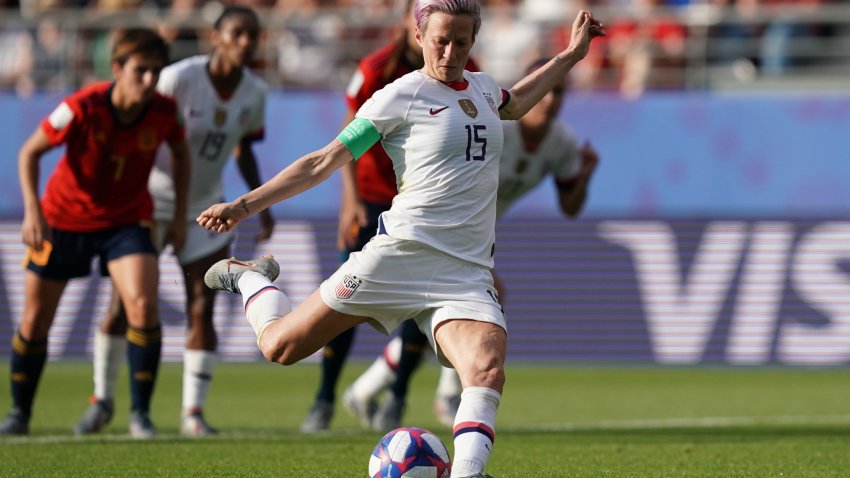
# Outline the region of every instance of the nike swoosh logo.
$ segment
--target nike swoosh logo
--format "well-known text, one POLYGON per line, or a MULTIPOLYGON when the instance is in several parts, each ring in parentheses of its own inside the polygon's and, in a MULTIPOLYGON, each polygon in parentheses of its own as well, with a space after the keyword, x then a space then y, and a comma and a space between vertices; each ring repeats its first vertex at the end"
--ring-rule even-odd
POLYGON ((432 115, 435 115, 448 108, 448 106, 443 107, 438 109, 431 108, 430 110, 430 114, 432 115))

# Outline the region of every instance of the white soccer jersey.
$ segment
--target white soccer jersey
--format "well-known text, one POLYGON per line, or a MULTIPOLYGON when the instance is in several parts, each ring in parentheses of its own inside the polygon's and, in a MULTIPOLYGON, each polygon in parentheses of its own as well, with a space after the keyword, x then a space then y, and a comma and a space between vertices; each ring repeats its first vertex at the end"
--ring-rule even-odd
POLYGON ((382 214, 382 223, 389 235, 398 238, 419 241, 455 257, 492 268, 495 237, 496 195, 503 134, 498 112, 503 92, 487 74, 464 72, 467 87, 460 91, 416 70, 404 76, 375 93, 358 112, 356 116, 370 121, 382 136, 382 145, 393 162, 399 193, 394 199, 390 210, 382 214))
MULTIPOLYGON (((266 83, 247 68, 243 68, 243 76, 235 91, 227 100, 221 98, 212 83, 206 67, 210 57, 203 55, 189 58, 166 67, 161 73, 157 88, 161 93, 174 97, 186 123, 186 137, 191 159, 191 170, 188 203, 187 220, 193 220, 207 207, 223 200, 221 173, 234 148, 243 137, 263 138, 264 130, 266 83)), ((161 147, 149 180, 149 188, 154 200, 154 218, 161 220, 167 220, 173 217, 174 195, 170 150, 161 147)))
POLYGON ((522 138, 519 121, 503 121, 504 143, 500 167, 497 207, 498 218, 502 216, 519 198, 539 184, 547 175, 552 174, 557 182, 562 183, 573 179, 580 171, 582 163, 577 138, 573 131, 565 124, 553 121, 545 137, 533 151, 527 150, 522 138))

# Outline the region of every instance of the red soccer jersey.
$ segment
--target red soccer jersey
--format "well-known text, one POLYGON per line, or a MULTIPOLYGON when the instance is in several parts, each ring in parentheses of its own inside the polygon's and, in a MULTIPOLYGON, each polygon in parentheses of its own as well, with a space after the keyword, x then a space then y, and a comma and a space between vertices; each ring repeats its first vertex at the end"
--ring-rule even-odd
POLYGON ((176 145, 184 140, 184 130, 175 101, 157 93, 141 117, 132 125, 117 124, 110 99, 112 83, 102 82, 84 88, 66 98, 40 125, 51 143, 55 145, 66 144, 66 151, 49 180, 41 202, 45 218, 50 227, 77 232, 90 232, 152 219, 152 201, 146 184, 159 146, 163 141, 176 145))
MULTIPOLYGON (((349 108, 355 112, 376 92, 385 86, 415 69, 403 56, 399 59, 393 72, 386 78, 382 78, 383 73, 392 56, 393 50, 397 45, 390 43, 362 59, 346 93, 346 98, 349 108)), ((397 187, 392 163, 379 141, 355 162, 356 180, 361 200, 373 203, 390 205, 397 192, 397 187)), ((475 72, 479 70, 477 65, 470 57, 464 69, 475 72)))

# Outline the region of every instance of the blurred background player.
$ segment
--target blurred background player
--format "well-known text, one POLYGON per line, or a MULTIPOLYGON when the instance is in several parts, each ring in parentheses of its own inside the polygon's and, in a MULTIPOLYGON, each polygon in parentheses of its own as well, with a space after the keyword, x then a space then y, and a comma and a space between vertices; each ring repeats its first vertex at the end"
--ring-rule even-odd
MULTIPOLYGON (((186 132, 192 164, 189 191, 189 207, 185 219, 187 235, 185 248, 175 252, 184 274, 188 323, 184 356, 182 413, 180 431, 185 436, 206 436, 217 432, 205 420, 203 410, 212 377, 217 339, 213 323, 215 292, 204 285, 203 275, 212 264, 230 255, 229 248, 235 233, 211 235, 193 221, 202 210, 223 197, 221 180, 222 172, 232 151, 246 185, 252 190, 261 184, 252 144, 264 137, 264 117, 267 86, 248 67, 257 49, 260 24, 256 13, 247 6, 226 7, 214 24, 212 53, 184 59, 164 69, 157 88, 160 93, 174 97, 186 121, 186 132)), ((77 434, 95 433, 111 420, 113 414, 115 385, 126 343, 122 334, 126 322, 118 300, 114 300, 109 315, 96 333, 94 360, 94 395, 86 412, 75 428, 77 434)), ((161 149, 149 180, 149 187, 154 200, 154 216, 159 225, 175 213, 174 180, 170 173, 171 156, 161 149)), ((259 215, 261 230, 256 240, 265 240, 271 236, 275 221, 267 209, 259 215)))
POLYGON ((23 145, 19 154, 19 174, 25 209, 21 240, 28 247, 24 274, 25 302, 22 320, 14 337, 11 364, 11 390, 14 407, 0 427, 0 434, 27 434, 35 393, 47 355, 48 332, 68 280, 90 275, 92 257, 98 256, 102 275, 109 275, 126 312, 132 403, 129 431, 133 438, 149 438, 156 433, 148 414, 161 354, 161 335, 157 304, 158 266, 151 235, 152 201, 146 184, 160 144, 166 141, 173 154, 174 212, 164 237, 178 252, 184 244, 189 166, 183 126, 176 103, 154 90, 161 71, 168 61, 168 47, 156 33, 147 29, 129 29, 119 35, 111 50, 113 82, 95 83, 67 97, 41 124, 23 145), (49 179, 42 201, 38 201, 39 162, 46 152, 64 143, 67 150, 49 179))
MULTIPOLYGON (((564 99, 567 81, 550 91, 519 121, 503 121, 504 143, 500 165, 497 201, 497 217, 501 218, 513 204, 551 175, 556 183, 561 211, 568 217, 574 218, 580 213, 587 196, 587 188, 598 161, 597 153, 587 142, 580 147, 575 133, 565 123, 556 121, 564 99)), ((366 415, 357 417, 377 431, 388 431, 399 427, 403 416, 411 373, 419 363, 428 345, 427 339, 412 322, 405 322, 399 335, 389 342, 383 353, 345 392, 346 403, 355 402, 354 406, 347 407, 356 411, 377 410, 372 417, 366 415), (388 387, 390 392, 379 407, 377 401, 378 397, 388 387)), ((449 427, 453 426, 462 389, 455 369, 441 367, 441 374, 435 399, 435 412, 439 421, 449 427)), ((505 303, 505 287, 494 272, 494 279, 501 303, 505 303)), ((530 74, 546 63, 548 59, 534 61, 525 73, 530 74)))
MULTIPOLYGON (((342 261, 347 260, 349 254, 361 250, 377 232, 379 214, 389 209, 397 193, 396 178, 392 163, 379 142, 357 160, 342 167, 342 180, 343 188, 339 215, 338 244, 342 261)), ((411 10, 414 1, 408 0, 402 25, 391 42, 362 59, 346 90, 347 113, 342 126, 349 124, 354 118, 356 112, 375 92, 404 75, 421 68, 424 63, 421 48, 415 38, 416 25, 411 10)), ((356 328, 350 328, 331 340, 323 349, 320 383, 315 402, 301 426, 301 432, 312 433, 328 429, 334 413, 336 385, 354 339, 356 328)), ((361 411, 349 410, 356 416, 371 416, 375 409, 361 411)), ((476 72, 479 67, 471 58, 466 65, 466 70, 476 72)), ((356 406, 354 401, 344 401, 345 407, 356 406)))

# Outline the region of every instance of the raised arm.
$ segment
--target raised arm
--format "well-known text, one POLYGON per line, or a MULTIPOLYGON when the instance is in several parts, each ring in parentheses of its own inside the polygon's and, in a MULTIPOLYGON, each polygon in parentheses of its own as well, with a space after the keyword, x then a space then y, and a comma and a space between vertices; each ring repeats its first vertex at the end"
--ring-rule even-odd
POLYGON ((26 141, 19 152, 18 163, 19 178, 24 208, 24 219, 22 227, 22 243, 40 252, 43 240, 48 238, 49 232, 42 212, 38 194, 38 188, 40 172, 40 159, 48 151, 53 148, 47 137, 39 126, 26 141))
POLYGON ((553 88, 563 82, 565 76, 572 68, 576 64, 587 55, 592 39, 598 36, 604 36, 605 32, 602 23, 594 19, 590 11, 580 10, 574 20, 570 42, 566 49, 561 52, 546 64, 522 79, 510 90, 510 99, 507 105, 500 110, 500 117, 504 120, 513 120, 521 118, 553 88))
POLYGON ((338 138, 325 147, 301 157, 264 184, 231 202, 213 205, 198 217, 197 222, 206 229, 222 232, 230 231, 241 221, 252 215, 268 208, 276 203, 305 191, 327 179, 335 170, 354 159, 352 153, 338 138))

